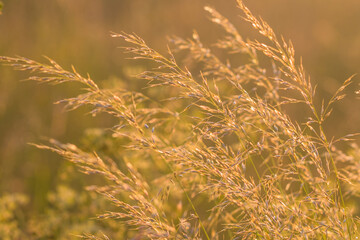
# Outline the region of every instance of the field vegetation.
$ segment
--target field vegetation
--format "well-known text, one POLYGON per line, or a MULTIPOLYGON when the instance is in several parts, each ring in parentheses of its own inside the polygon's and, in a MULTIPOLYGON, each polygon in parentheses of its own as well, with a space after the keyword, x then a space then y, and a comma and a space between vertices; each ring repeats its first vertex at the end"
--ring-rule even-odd
POLYGON ((96 81, 88 74, 81 74, 74 65, 67 69, 48 56, 43 62, 17 56, 0 56, 0 62, 14 69, 30 73, 26 80, 44 84, 69 86, 71 95, 55 102, 68 111, 78 111, 82 114, 75 126, 68 126, 77 133, 76 127, 88 118, 98 126, 85 128, 74 144, 51 137, 32 140, 31 147, 53 152, 69 162, 54 170, 60 179, 47 194, 45 208, 34 214, 28 207, 30 199, 27 195, 19 193, 2 194, 0 201, 0 239, 67 239, 71 238, 96 239, 355 239, 359 237, 360 150, 356 143, 357 133, 347 133, 333 137, 334 130, 326 124, 347 96, 354 102, 360 92, 354 75, 344 79, 341 85, 326 98, 317 92, 317 84, 305 70, 301 58, 295 54, 293 43, 275 31, 265 20, 252 13, 242 0, 235 3, 243 21, 251 27, 253 32, 245 35, 221 13, 211 6, 205 6, 205 12, 215 28, 221 29, 220 38, 213 43, 201 40, 208 38, 195 31, 187 38, 169 36, 166 49, 156 50, 135 33, 112 32, 111 36, 122 46, 121 50, 138 65, 126 68, 132 80, 128 83, 114 77, 106 81, 96 81), (72 88, 78 88, 79 94, 72 88))

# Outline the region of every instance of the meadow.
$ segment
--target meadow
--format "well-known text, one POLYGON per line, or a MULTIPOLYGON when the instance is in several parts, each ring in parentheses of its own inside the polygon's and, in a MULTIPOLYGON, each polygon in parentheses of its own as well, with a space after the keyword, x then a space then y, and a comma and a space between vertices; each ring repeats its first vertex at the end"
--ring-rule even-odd
POLYGON ((325 7, 317 2, 288 3, 280 0, 268 2, 229 1, 222 5, 219 1, 178 2, 156 1, 125 1, 116 3, 59 1, 32 3, 17 1, 4 1, 3 13, 0 20, 0 30, 9 33, 0 40, 1 88, 2 102, 0 106, 1 125, 0 239, 311 239, 358 239, 359 209, 360 151, 358 146, 359 116, 357 105, 360 88, 356 74, 360 56, 360 47, 356 44, 360 34, 351 24, 359 17, 360 4, 349 0, 340 8, 337 3, 330 3, 325 7), (34 24, 24 24, 24 19, 32 19, 34 24))

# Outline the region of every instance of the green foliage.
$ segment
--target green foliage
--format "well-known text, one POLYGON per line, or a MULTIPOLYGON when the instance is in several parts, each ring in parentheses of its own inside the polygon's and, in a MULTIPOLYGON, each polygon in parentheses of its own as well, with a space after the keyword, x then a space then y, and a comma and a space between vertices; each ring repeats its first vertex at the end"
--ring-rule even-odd
POLYGON ((23 210, 28 201, 27 197, 21 194, 4 194, 0 199, 0 212, 1 210, 0 219, 0 238, 5 240, 20 239, 24 237, 22 230, 25 223, 24 220, 23 210))

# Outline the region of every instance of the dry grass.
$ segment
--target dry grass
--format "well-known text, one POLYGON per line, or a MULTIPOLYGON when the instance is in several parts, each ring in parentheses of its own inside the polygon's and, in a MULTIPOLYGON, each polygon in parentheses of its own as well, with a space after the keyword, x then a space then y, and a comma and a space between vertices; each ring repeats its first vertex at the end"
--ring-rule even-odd
MULTIPOLYGON (((1 61, 19 70, 30 70, 34 75, 29 80, 54 84, 69 82, 79 82, 84 85, 84 94, 62 101, 70 111, 87 104, 93 107, 91 114, 106 113, 112 115, 119 123, 111 129, 113 139, 121 139, 126 142, 120 159, 112 159, 100 153, 83 151, 71 144, 63 144, 51 139, 49 145, 35 145, 40 148, 54 151, 75 164, 86 174, 99 174, 107 181, 104 185, 90 186, 88 190, 96 192, 108 199, 117 209, 99 215, 98 219, 119 219, 131 232, 133 239, 355 239, 358 235, 359 218, 355 216, 356 207, 348 203, 359 195, 360 167, 360 149, 353 144, 344 152, 337 147, 337 143, 351 140, 352 134, 340 139, 329 138, 323 128, 323 124, 332 112, 332 104, 344 97, 343 91, 351 82, 351 78, 347 79, 330 100, 319 105, 315 101, 316 92, 301 63, 297 60, 292 43, 278 37, 270 26, 262 19, 254 16, 242 1, 237 0, 238 7, 243 13, 243 17, 261 36, 262 41, 245 39, 227 19, 210 7, 205 8, 213 22, 225 29, 225 37, 213 45, 231 57, 241 56, 247 62, 234 66, 203 45, 195 31, 192 39, 170 38, 171 47, 166 56, 152 49, 139 37, 133 34, 113 33, 112 37, 121 38, 130 44, 124 50, 136 59, 145 59, 153 62, 157 66, 137 76, 147 81, 149 89, 161 94, 136 93, 117 89, 102 89, 88 76, 83 78, 74 70, 68 72, 51 59, 49 64, 44 64, 20 57, 0 57, 1 61), (293 120, 284 109, 291 104, 306 106, 309 114, 304 122, 293 120), (185 55, 189 66, 180 65, 175 58, 176 54, 185 55)), ((83 234, 84 239, 109 239, 104 237, 83 234)))

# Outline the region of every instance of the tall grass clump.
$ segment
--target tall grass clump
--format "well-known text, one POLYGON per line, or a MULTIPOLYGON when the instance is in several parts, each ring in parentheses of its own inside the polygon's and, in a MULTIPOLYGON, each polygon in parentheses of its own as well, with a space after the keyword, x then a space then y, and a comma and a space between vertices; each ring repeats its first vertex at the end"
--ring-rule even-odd
MULTIPOLYGON (((21 57, 1 57, 0 61, 19 70, 29 70, 33 75, 28 79, 42 83, 59 84, 67 82, 77 82, 83 85, 83 94, 60 101, 69 110, 74 110, 85 105, 90 106, 92 115, 103 113, 111 115, 117 122, 112 128, 103 130, 111 133, 111 140, 120 142, 117 158, 111 157, 100 150, 83 150, 72 144, 67 144, 51 139, 48 144, 33 144, 39 148, 51 150, 74 164, 86 175, 101 175, 105 182, 87 187, 105 198, 112 204, 96 217, 104 222, 116 219, 123 232, 123 238, 140 239, 355 239, 359 236, 356 200, 360 192, 360 151, 356 144, 347 144, 355 134, 336 139, 329 137, 323 127, 324 123, 331 114, 333 104, 345 97, 344 90, 351 84, 352 78, 347 79, 329 101, 319 101, 313 84, 295 54, 292 43, 277 35, 264 20, 253 15, 241 0, 237 0, 237 6, 242 11, 244 19, 259 33, 261 41, 244 38, 230 21, 211 7, 205 7, 211 21, 224 29, 224 36, 209 49, 202 42, 195 31, 191 39, 170 37, 168 51, 165 55, 151 48, 138 35, 125 33, 112 33, 112 37, 124 39, 128 46, 123 49, 135 59, 149 60, 155 66, 136 77, 147 81, 147 87, 138 92, 129 91, 125 89, 102 89, 88 76, 81 76, 74 68, 70 71, 64 69, 51 59, 45 64, 21 57), (298 119, 288 114, 290 108, 302 111, 302 118, 298 119)), ((109 236, 84 233, 83 239, 108 239, 112 236, 109 230, 109 236)))

